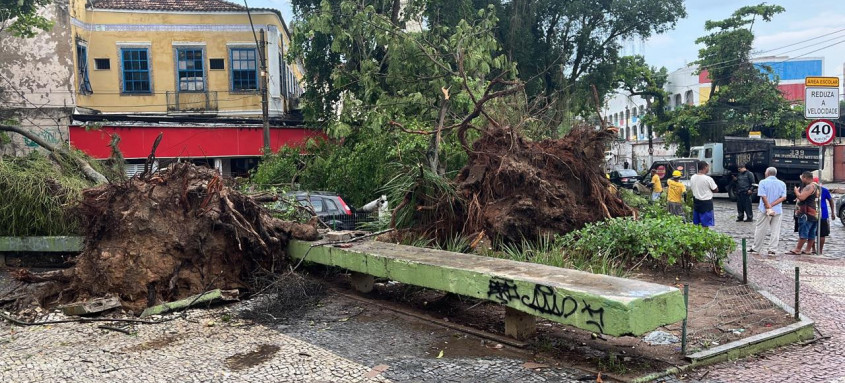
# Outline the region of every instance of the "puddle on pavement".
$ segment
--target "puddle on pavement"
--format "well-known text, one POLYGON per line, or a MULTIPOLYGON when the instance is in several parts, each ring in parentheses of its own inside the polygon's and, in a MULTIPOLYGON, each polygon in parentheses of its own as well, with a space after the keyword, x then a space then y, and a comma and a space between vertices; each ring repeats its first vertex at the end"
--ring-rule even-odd
MULTIPOLYGON (((523 360, 527 360, 531 358, 524 350, 516 349, 510 346, 502 344, 492 340, 485 339, 454 330, 446 329, 440 326, 417 319, 410 320, 404 319, 397 322, 390 322, 402 326, 402 331, 421 334, 417 339, 421 340, 419 349, 423 357, 436 358, 443 350, 443 358, 505 358, 523 360)), ((382 322, 387 321, 390 316, 365 313, 355 317, 355 322, 363 323, 382 322)), ((401 318, 396 314, 391 314, 396 318, 401 318)))
POLYGON ((159 338, 149 341, 133 346, 123 349, 126 351, 140 351, 155 350, 163 348, 179 340, 182 336, 167 336, 165 337, 159 338))
POLYGON ((236 354, 225 359, 225 363, 228 368, 232 370, 237 371, 259 365, 269 360, 280 350, 279 346, 263 344, 258 347, 258 350, 240 354, 236 354))
POLYGON ((509 346, 493 341, 479 338, 459 333, 454 333, 447 337, 441 336, 434 340, 428 347, 427 352, 428 357, 435 358, 443 351, 443 358, 506 358, 524 360, 527 356, 521 351, 515 350, 509 346))

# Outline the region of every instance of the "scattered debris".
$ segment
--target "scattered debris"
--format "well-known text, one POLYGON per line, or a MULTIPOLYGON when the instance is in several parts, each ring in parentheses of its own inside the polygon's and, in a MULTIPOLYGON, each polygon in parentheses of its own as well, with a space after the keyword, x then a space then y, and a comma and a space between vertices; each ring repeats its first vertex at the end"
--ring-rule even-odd
POLYGON ((654 331, 643 337, 643 341, 651 345, 666 345, 670 344, 679 343, 680 339, 676 336, 672 334, 662 331, 654 331))
POLYGON ((216 289, 211 291, 182 299, 177 301, 166 303, 148 308, 143 311, 140 317, 143 318, 153 315, 159 315, 173 311, 184 309, 199 304, 206 303, 210 303, 222 301, 238 301, 238 290, 224 290, 216 289))
POLYGON ((65 315, 72 316, 77 316, 95 314, 103 312, 112 309, 120 307, 121 303, 117 297, 113 296, 109 297, 95 299, 64 305, 58 307, 65 315))

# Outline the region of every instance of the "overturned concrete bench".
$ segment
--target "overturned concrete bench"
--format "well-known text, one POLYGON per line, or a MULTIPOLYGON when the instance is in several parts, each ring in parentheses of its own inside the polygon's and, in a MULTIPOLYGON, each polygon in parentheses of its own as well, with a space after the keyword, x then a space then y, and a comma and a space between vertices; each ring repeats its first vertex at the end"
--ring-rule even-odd
POLYGON ((290 241, 287 253, 293 258, 324 265, 341 267, 352 271, 352 285, 363 293, 372 290, 374 277, 385 277, 399 282, 496 302, 506 306, 505 325, 506 334, 518 339, 525 339, 535 333, 535 316, 594 332, 613 336, 630 335, 638 336, 664 325, 681 321, 686 315, 682 293, 676 288, 652 283, 536 264, 372 241, 358 243, 346 248, 341 248, 301 241, 290 241))
POLYGON ((5 258, 6 253, 11 253, 15 254, 24 253, 78 253, 83 249, 84 243, 84 238, 80 236, 31 236, 27 237, 0 237, 0 267, 6 267, 5 258))

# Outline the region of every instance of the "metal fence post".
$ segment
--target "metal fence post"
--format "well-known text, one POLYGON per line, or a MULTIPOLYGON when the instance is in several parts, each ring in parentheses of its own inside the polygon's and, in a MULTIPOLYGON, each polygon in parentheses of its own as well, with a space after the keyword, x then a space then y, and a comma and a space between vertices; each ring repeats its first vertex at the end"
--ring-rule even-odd
POLYGON ((746 244, 746 240, 744 237, 742 240, 742 262, 743 262, 742 266, 743 284, 747 284, 747 257, 746 244))
POLYGON ((799 268, 797 265, 795 268, 795 293, 794 312, 794 316, 795 320, 800 320, 799 317, 799 289, 800 291, 799 284, 799 268))
POLYGON ((684 283, 684 295, 685 313, 685 317, 682 324, 682 342, 681 351, 683 355, 686 355, 687 343, 687 327, 688 307, 689 283, 684 283))

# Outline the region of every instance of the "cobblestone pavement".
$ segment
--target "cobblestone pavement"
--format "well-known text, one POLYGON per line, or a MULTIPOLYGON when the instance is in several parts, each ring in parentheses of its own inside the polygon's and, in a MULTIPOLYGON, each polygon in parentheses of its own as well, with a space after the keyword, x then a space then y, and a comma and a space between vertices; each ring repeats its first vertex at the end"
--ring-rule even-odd
POLYGON ((260 325, 250 325, 225 315, 223 309, 205 311, 195 310, 188 317, 194 321, 179 319, 157 325, 137 325, 128 330, 137 331, 135 336, 97 328, 103 323, 77 323, 24 327, 13 327, 4 322, 0 324, 0 382, 359 382, 384 382, 389 381, 365 366, 351 361, 326 350, 260 325))
MULTIPOLYGON (((0 382, 372 382, 576 382, 590 373, 554 365, 532 366, 523 364, 532 361, 530 354, 510 347, 407 317, 338 295, 325 297, 316 307, 284 317, 287 313, 273 313, 264 325, 237 319, 239 309, 250 306, 249 302, 208 310, 190 310, 188 320, 180 319, 153 325, 117 326, 134 333, 130 335, 98 328, 102 323, 75 323, 25 327, 12 326, 0 320, 0 382)), ((41 320, 67 319, 62 314, 54 313, 41 320)))
POLYGON ((523 363, 531 361, 531 354, 487 340, 419 321, 411 320, 404 316, 387 310, 372 308, 364 309, 365 304, 339 296, 333 296, 321 301, 322 306, 304 314, 303 318, 290 321, 281 321, 276 327, 286 334, 328 349, 344 357, 369 366, 390 366, 383 374, 386 378, 400 382, 577 382, 582 378, 595 381, 594 375, 570 368, 551 365, 536 369, 529 368, 523 363), (352 316, 348 321, 343 319, 352 316))
MULTIPOLYGON (((831 338, 805 346, 789 346, 737 361, 723 363, 690 373, 689 378, 704 377, 703 382, 845 382, 845 295, 845 227, 838 221, 831 226, 831 235, 825 248, 826 256, 797 256, 785 254, 797 241, 797 235, 793 231, 792 219, 783 221, 779 254, 775 256, 749 254, 749 280, 761 288, 769 291, 788 304, 794 301, 794 267, 799 266, 801 274, 800 311, 816 321, 816 328, 820 334, 831 338)), ((735 205, 724 199, 716 203, 716 229, 739 239, 753 237, 753 224, 735 221, 735 205)), ((731 256, 729 263, 732 268, 741 270, 741 254, 739 250, 731 256)), ((784 218, 791 218, 792 207, 784 211, 784 218)))

